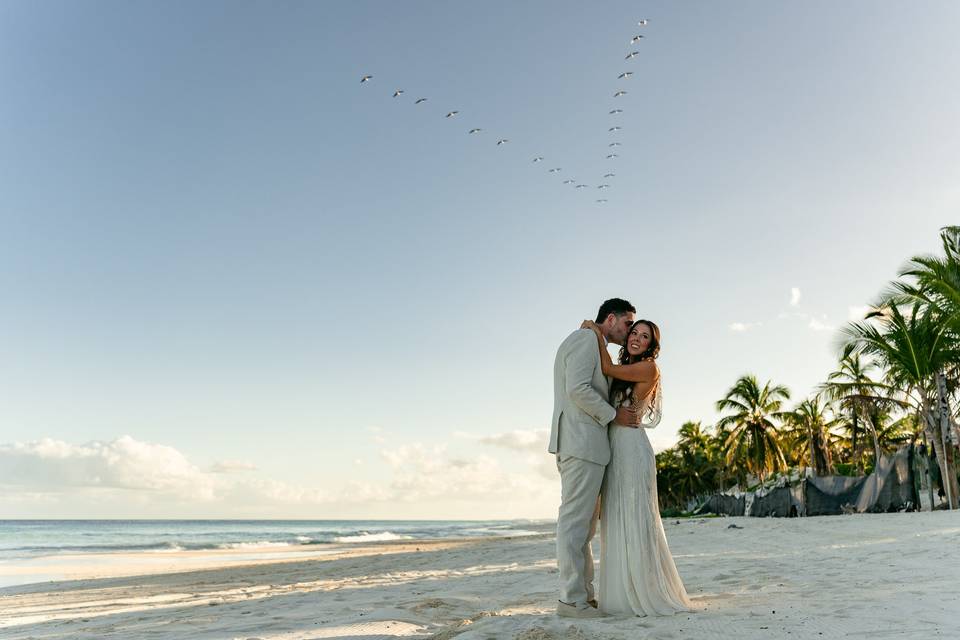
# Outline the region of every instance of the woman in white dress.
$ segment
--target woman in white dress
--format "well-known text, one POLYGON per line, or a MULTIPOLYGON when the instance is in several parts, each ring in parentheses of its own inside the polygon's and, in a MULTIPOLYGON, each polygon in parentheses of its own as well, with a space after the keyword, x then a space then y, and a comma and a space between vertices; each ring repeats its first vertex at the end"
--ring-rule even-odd
POLYGON ((659 370, 655 362, 660 350, 660 332, 655 323, 639 319, 632 326, 619 357, 619 364, 613 363, 600 330, 595 323, 586 320, 582 326, 597 333, 603 373, 614 379, 611 388, 611 403, 615 406, 638 406, 642 417, 641 428, 631 428, 612 425, 609 430, 611 453, 601 494, 601 551, 599 585, 600 609, 611 615, 669 615, 692 607, 669 549, 659 513, 656 478, 656 459, 645 429, 654 427, 660 422, 662 402, 659 370))

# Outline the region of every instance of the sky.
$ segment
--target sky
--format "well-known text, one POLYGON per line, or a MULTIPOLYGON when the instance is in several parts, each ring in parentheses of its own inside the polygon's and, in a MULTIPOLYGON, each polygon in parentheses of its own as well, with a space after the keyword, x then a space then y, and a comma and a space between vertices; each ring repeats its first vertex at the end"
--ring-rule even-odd
POLYGON ((799 402, 835 367, 839 329, 871 302, 909 256, 937 251, 939 227, 957 222, 960 188, 956 27, 960 14, 957 2, 570 2, 189 2, 4 0, 0 13, 0 518, 546 518, 556 516, 560 480, 547 449, 555 348, 608 297, 625 297, 661 327, 665 418, 650 435, 656 450, 672 446, 684 421, 716 422, 715 402, 746 372, 788 387, 799 402))

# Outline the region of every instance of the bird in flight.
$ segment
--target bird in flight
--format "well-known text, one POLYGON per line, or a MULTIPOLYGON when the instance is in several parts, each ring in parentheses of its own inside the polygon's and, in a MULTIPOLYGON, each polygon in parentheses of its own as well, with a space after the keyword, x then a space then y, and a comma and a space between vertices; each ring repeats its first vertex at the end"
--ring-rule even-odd
POLYGON ((480 128, 473 128, 468 131, 469 134, 475 134, 480 132, 483 130, 480 128))
POLYGON ((626 56, 625 59, 628 60, 639 55, 639 51, 633 51, 626 56))
POLYGON ((614 109, 609 112, 610 115, 614 115, 622 113, 624 111, 621 109, 614 109))
POLYGON ((622 146, 621 143, 617 142, 613 142, 608 144, 609 147, 613 147, 622 146))
POLYGON ((552 168, 548 170, 549 173, 553 173, 560 172, 561 170, 561 168, 557 167, 559 168, 552 168))
POLYGON ((638 23, 637 22, 638 26, 645 26, 648 24, 648 20, 644 19, 642 19, 638 23))
POLYGON ((534 158, 533 158, 532 162, 536 163, 539 162, 543 161, 544 158, 539 156, 534 158))
POLYGON ((616 92, 613 97, 615 98, 620 97, 627 94, 627 92, 623 90, 620 90, 616 92))
POLYGON ((609 188, 611 186, 608 184, 602 184, 597 186, 597 188, 602 190, 603 189, 609 188))
POLYGON ((574 187, 577 189, 585 188, 589 186, 585 184, 578 184, 574 187))
POLYGON ((608 132, 615 132, 622 129, 622 127, 616 126, 615 126, 608 129, 608 132))
POLYGON ((427 101, 427 98, 423 97, 425 98, 420 98, 415 101, 415 104, 420 104, 423 102, 427 101))
POLYGON ((445 117, 448 118, 455 116, 460 112, 456 111, 452 111, 448 113, 447 113, 445 117))
POLYGON ((631 44, 634 44, 644 37, 643 35, 636 35, 630 40, 631 44))
POLYGON ((605 178, 615 177, 615 174, 613 173, 608 173, 603 176, 605 178))
POLYGON ((369 81, 373 79, 373 75, 364 75, 361 79, 360 83, 364 83, 369 81))
POLYGON ((568 179, 563 181, 563 184, 573 184, 575 181, 576 180, 568 179))
POLYGON ((496 144, 499 146, 509 142, 509 140, 507 139, 499 139, 496 144))
POLYGON ((618 154, 617 154, 613 153, 615 154, 610 154, 606 156, 606 159, 611 159, 619 157, 618 154))
POLYGON ((599 203, 605 203, 609 201, 606 199, 597 199, 596 202, 599 203))
POLYGON ((393 97, 395 98, 399 96, 404 93, 404 90, 400 89, 398 89, 393 93, 393 97))
POLYGON ((628 72, 621 73, 618 77, 618 79, 627 79, 631 77, 634 73, 632 72, 626 71, 628 72))

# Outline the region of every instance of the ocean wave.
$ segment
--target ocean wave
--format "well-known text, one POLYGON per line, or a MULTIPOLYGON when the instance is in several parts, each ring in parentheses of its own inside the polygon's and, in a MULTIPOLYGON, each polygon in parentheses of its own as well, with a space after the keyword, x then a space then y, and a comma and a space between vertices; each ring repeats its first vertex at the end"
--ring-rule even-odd
POLYGON ((374 533, 364 531, 355 535, 335 537, 333 541, 339 543, 355 543, 378 542, 413 539, 413 536, 405 535, 399 535, 389 531, 374 533))
POLYGON ((249 549, 272 548, 294 546, 289 542, 265 541, 255 541, 253 542, 245 542, 225 543, 216 545, 216 549, 228 549, 232 550, 241 549, 249 549))

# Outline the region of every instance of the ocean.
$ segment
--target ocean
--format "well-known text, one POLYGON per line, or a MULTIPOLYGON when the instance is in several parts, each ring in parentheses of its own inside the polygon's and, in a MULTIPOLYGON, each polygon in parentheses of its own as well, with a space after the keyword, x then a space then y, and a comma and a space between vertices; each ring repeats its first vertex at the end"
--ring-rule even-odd
POLYGON ((0 520, 0 562, 12 562, 52 555, 124 552, 165 552, 203 550, 256 551, 279 547, 368 543, 399 540, 528 535, 538 532, 530 528, 545 521, 389 521, 355 520, 0 520))

